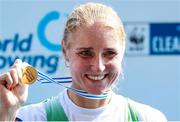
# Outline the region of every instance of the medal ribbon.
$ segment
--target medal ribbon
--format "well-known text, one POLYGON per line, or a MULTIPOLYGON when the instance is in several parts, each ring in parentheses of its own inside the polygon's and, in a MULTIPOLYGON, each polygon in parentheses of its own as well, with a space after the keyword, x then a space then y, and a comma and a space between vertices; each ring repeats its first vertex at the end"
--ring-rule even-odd
POLYGON ((109 98, 111 95, 111 91, 105 92, 99 95, 97 95, 91 94, 83 90, 81 90, 74 88, 63 85, 63 83, 70 83, 72 82, 72 78, 70 77, 53 78, 51 78, 48 76, 39 71, 38 72, 38 79, 36 79, 42 83, 54 83, 59 85, 70 90, 74 93, 81 96, 82 97, 90 99, 102 99, 109 98))

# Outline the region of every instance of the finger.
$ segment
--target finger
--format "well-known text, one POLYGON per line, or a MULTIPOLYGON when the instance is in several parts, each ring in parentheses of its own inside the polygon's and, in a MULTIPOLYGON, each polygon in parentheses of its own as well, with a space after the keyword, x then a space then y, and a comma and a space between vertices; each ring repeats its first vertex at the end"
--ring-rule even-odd
POLYGON ((22 64, 22 60, 20 59, 16 59, 15 62, 15 64, 22 64))
POLYGON ((15 68, 17 72, 18 77, 18 81, 20 81, 22 79, 23 75, 23 71, 26 66, 29 66, 29 64, 25 62, 22 62, 22 60, 18 59, 17 58, 13 66, 11 67, 14 68, 15 68))
POLYGON ((5 73, 2 77, 2 79, 5 83, 7 89, 10 89, 12 85, 13 81, 12 76, 11 78, 10 72, 5 73))
POLYGON ((12 68, 17 67, 22 65, 23 63, 20 59, 16 59, 13 65, 12 64, 12 68))
POLYGON ((1 76, 0 74, 0 84, 4 86, 5 85, 7 84, 6 79, 6 74, 2 74, 1 76))
POLYGON ((18 63, 14 64, 15 65, 11 68, 14 68, 16 71, 18 76, 18 80, 19 82, 22 77, 23 71, 24 66, 23 68, 23 62, 18 63))
POLYGON ((16 68, 14 68, 9 71, 12 78, 13 82, 11 86, 11 88, 13 88, 17 85, 19 81, 18 74, 16 68))
POLYGON ((17 67, 16 69, 18 77, 18 81, 20 81, 22 79, 23 73, 23 68, 21 67, 17 67))

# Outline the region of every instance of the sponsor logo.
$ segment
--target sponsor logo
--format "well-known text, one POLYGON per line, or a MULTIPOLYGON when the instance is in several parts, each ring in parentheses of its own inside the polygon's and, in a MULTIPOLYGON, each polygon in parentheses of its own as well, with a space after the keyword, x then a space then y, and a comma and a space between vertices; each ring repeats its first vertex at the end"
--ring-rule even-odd
POLYGON ((135 55, 143 55, 148 53, 147 50, 148 33, 149 29, 147 25, 148 24, 134 23, 126 23, 125 25, 125 29, 127 34, 126 43, 126 55, 130 56, 135 55))
POLYGON ((61 45, 59 44, 55 44, 51 42, 53 41, 48 40, 45 34, 46 28, 51 21, 59 20, 61 16, 62 17, 66 17, 69 15, 65 13, 60 14, 60 13, 56 11, 53 11, 49 13, 42 18, 38 26, 37 30, 37 34, 40 41, 42 45, 48 49, 48 50, 55 51, 60 51, 61 49, 61 45))
POLYGON ((150 25, 150 54, 153 55, 175 55, 180 54, 180 23, 153 23, 151 24, 150 25))
POLYGON ((56 72, 59 64, 59 55, 56 53, 60 53, 61 49, 61 48, 60 44, 54 44, 52 40, 47 39, 45 32, 49 23, 55 20, 61 20, 60 17, 61 16, 67 17, 67 14, 58 12, 57 11, 53 11, 42 17, 42 18, 37 25, 37 35, 42 46, 46 47, 49 50, 46 50, 44 54, 38 54, 38 52, 35 52, 32 47, 35 40, 34 37, 34 33, 30 33, 25 37, 23 37, 19 34, 21 33, 15 33, 15 35, 13 37, 9 38, 3 38, 5 39, 0 38, 0 70, 2 70, 11 66, 17 58, 21 59, 21 60, 26 62, 37 68, 38 68, 44 71, 48 74, 52 74, 56 72), (47 55, 46 53, 47 51, 47 55))
POLYGON ((126 54, 127 56, 131 56, 158 55, 179 55, 180 53, 180 23, 141 23, 134 22, 130 23, 126 23, 125 25, 125 29, 127 34, 126 47, 126 54))
POLYGON ((138 51, 139 50, 143 50, 144 47, 143 46, 144 41, 145 37, 143 34, 144 28, 140 28, 140 30, 138 30, 139 28, 138 27, 134 27, 131 32, 129 36, 129 40, 132 45, 131 46, 129 49, 133 51, 134 50, 138 51))

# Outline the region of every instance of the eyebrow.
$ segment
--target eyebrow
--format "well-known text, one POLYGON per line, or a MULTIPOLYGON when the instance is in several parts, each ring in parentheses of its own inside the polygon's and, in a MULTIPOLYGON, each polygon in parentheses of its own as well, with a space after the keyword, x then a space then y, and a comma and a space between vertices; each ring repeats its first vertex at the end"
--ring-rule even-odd
MULTIPOLYGON (((77 50, 92 50, 94 48, 90 47, 82 47, 80 48, 75 49, 77 50)), ((103 50, 117 50, 114 48, 106 48, 103 50)))
POLYGON ((75 49, 77 50, 92 50, 94 48, 90 47, 82 47, 80 48, 75 49))
POLYGON ((114 48, 106 48, 103 50, 117 50, 114 48))

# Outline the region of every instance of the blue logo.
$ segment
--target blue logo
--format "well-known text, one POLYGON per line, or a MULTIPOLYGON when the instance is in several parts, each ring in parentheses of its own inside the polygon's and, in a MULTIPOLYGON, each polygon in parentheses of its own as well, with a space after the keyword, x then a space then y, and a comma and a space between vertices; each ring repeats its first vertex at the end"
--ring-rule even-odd
POLYGON ((62 14, 62 16, 59 12, 55 11, 53 11, 44 16, 40 22, 39 23, 37 30, 37 34, 41 44, 49 50, 54 51, 59 51, 61 50, 61 46, 60 44, 56 44, 52 43, 53 41, 48 40, 45 34, 46 28, 48 24, 52 21, 59 20, 60 17, 66 17, 69 15, 67 14, 62 14))
POLYGON ((153 23, 151 24, 150 25, 150 54, 155 55, 175 55, 180 54, 180 23, 153 23))
MULTIPOLYGON (((43 70, 47 73, 49 74, 56 73, 58 68, 59 62, 59 55, 53 54, 50 55, 46 54, 29 54, 29 51, 30 53, 32 49, 32 45, 34 34, 32 33, 28 34, 26 37, 22 37, 20 33, 16 33, 12 38, 9 37, 4 39, 0 39, 0 54, 3 53, 0 56, 0 71, 7 67, 9 67, 14 63, 17 58, 21 59, 24 62, 26 62, 37 68, 39 68, 43 70), (17 54, 15 53, 21 53, 21 55, 17 54)), ((53 21, 65 18, 67 18, 68 14, 64 13, 59 14, 61 13, 54 11, 52 11, 43 17, 40 21, 37 28, 37 35, 39 39, 41 44, 49 50, 52 51, 61 51, 61 45, 52 43, 54 41, 52 40, 48 40, 45 33, 47 28, 48 24, 53 21)))

